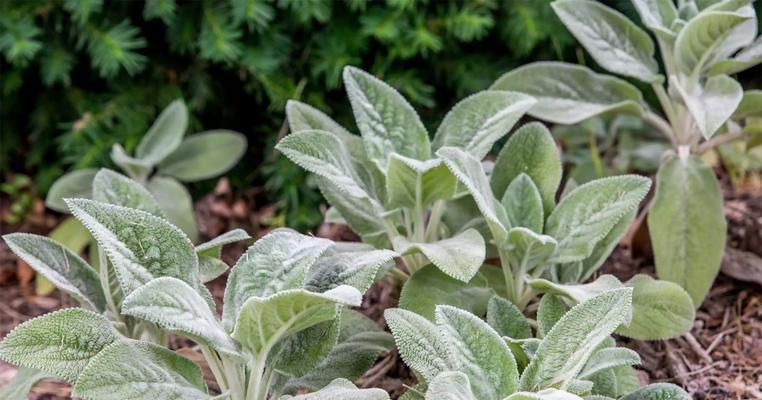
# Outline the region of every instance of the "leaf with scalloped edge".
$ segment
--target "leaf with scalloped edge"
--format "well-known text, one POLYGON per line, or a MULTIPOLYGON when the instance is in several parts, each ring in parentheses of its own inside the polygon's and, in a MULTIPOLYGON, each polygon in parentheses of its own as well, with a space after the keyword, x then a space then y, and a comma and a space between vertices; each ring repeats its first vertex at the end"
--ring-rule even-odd
POLYGON ((534 357, 522 374, 520 385, 520 389, 534 391, 552 387, 565 389, 582 369, 598 345, 604 340, 620 325, 627 322, 631 314, 632 288, 622 288, 608 291, 574 307, 557 322, 541 343, 534 357))
POLYGON ((441 305, 436 308, 435 315, 436 325, 440 332, 440 336, 448 350, 448 354, 454 371, 461 371, 468 376, 471 386, 477 398, 502 398, 514 392, 518 388, 519 375, 515 359, 504 340, 485 322, 472 314, 451 306, 441 305))
POLYGON ((654 56, 655 46, 649 35, 624 15, 617 11, 600 3, 589 0, 556 0, 551 5, 556 14, 570 31, 585 48, 596 62, 604 68, 615 73, 635 78, 645 82, 653 82, 659 79, 659 68, 654 56))
POLYGON ((387 207, 392 208, 405 207, 414 208, 419 204, 424 207, 438 200, 445 200, 450 198, 454 195, 457 181, 442 162, 436 159, 424 161, 420 161, 393 153, 389 155, 386 179, 387 207))
POLYGON ((206 283, 211 281, 222 275, 228 269, 228 265, 220 259, 222 247, 226 245, 245 240, 252 239, 243 229, 234 229, 229 231, 195 247, 195 250, 199 259, 199 269, 202 282, 206 283))
POLYGON ((508 337, 512 339, 525 339, 531 337, 531 329, 523 313, 511 302, 499 296, 493 296, 489 302, 487 312, 487 323, 499 334, 504 337, 508 337))
MULTIPOLYGON (((555 198, 562 176, 561 155, 549 130, 542 123, 534 122, 525 125, 518 129, 509 139, 499 153, 490 181, 492 192, 497 196, 503 197, 511 183, 521 175, 526 174, 535 185, 541 197, 544 210, 546 215, 552 211, 555 204, 555 198)), ((542 233, 539 229, 534 231, 542 233)))
POLYGON ((305 394, 294 396, 282 396, 279 400, 332 400, 336 399, 349 400, 388 400, 389 396, 384 390, 375 388, 367 389, 359 389, 351 382, 342 378, 338 378, 325 387, 313 393, 305 394))
POLYGON ((530 63, 503 74, 490 88, 521 92, 532 96, 538 101, 527 113, 532 116, 551 122, 563 124, 575 124, 594 116, 613 111, 629 114, 640 115, 643 111, 642 105, 643 101, 641 92, 634 86, 626 81, 609 75, 599 74, 587 67, 569 63, 545 61, 530 63))
POLYGON ((118 335, 106 318, 93 312, 77 308, 70 308, 53 312, 27 321, 16 327, 0 343, 0 358, 19 366, 38 369, 61 378, 70 383, 74 383, 91 360, 95 356, 104 348, 119 339, 118 335))
POLYGON ((274 230, 256 242, 241 256, 229 275, 224 297, 223 310, 223 325, 228 332, 233 331, 235 321, 244 303, 250 298, 255 296, 261 298, 269 296, 284 290, 302 288, 307 271, 324 252, 333 244, 330 240, 318 238, 300 234, 290 229, 281 228, 274 230))
POLYGON ((469 229, 452 237, 429 243, 412 243, 402 236, 397 236, 394 241, 395 250, 404 255, 421 253, 433 264, 447 275, 464 282, 468 282, 474 277, 485 260, 486 254, 486 244, 480 233, 474 229, 469 229))
POLYGON ((655 383, 644 387, 623 397, 619 400, 691 400, 691 396, 681 388, 673 384, 665 383, 655 383))
POLYGON ((171 277, 162 277, 151 281, 136 290, 124 299, 122 306, 122 313, 154 323, 164 330, 190 338, 199 343, 210 346, 219 352, 227 355, 240 356, 239 349, 237 345, 227 334, 205 300, 191 287, 182 281, 171 277))
POLYGON ((113 342, 94 357, 83 371, 75 385, 73 394, 84 399, 113 400, 134 400, 151 398, 155 399, 182 400, 188 399, 199 400, 211 399, 213 396, 208 395, 201 368, 193 362, 163 347, 147 342, 128 340, 113 342))
POLYGON ((443 147, 437 151, 437 155, 442 158, 452 173, 471 195, 480 211, 486 220, 493 234, 499 242, 503 242, 510 226, 510 222, 502 206, 493 193, 487 176, 479 160, 462 150, 454 147, 443 147))
POLYGON ((470 381, 467 375, 458 371, 449 371, 440 373, 432 381, 428 383, 428 389, 425 394, 425 400, 476 400, 477 398, 474 394, 471 387, 470 381))
POLYGON ((415 110, 395 89, 372 75, 355 67, 347 66, 343 72, 343 77, 345 86, 359 130, 362 136, 368 156, 384 172, 387 168, 388 156, 394 152, 404 156, 422 161, 430 158, 431 152, 428 133, 415 110))
POLYGON ((47 279, 57 288, 75 299, 86 308, 101 312, 105 309, 106 301, 100 282, 98 274, 87 262, 61 244, 47 237, 24 233, 13 233, 2 236, 6 243, 12 251, 38 273, 47 279))
POLYGON ((310 292, 303 289, 295 289, 283 290, 267 297, 250 296, 241 307, 237 314, 235 326, 231 336, 239 342, 251 353, 257 355, 266 354, 280 340, 289 335, 328 320, 335 318, 341 305, 360 306, 362 299, 362 294, 351 286, 342 285, 323 293, 310 292))
POLYGON ((462 100, 451 109, 445 116, 436 133, 432 146, 433 150, 448 146, 460 148, 481 160, 491 149, 494 143, 510 131, 513 126, 536 102, 533 98, 522 93, 493 90, 487 90, 472 95, 462 100))
POLYGON ((93 199, 105 203, 141 210, 149 213, 158 217, 165 217, 164 213, 156 200, 150 192, 137 182, 123 175, 109 169, 103 168, 98 171, 93 180, 93 199))
POLYGON ((388 268, 398 254, 389 250, 372 250, 341 252, 320 257, 308 270, 303 286, 308 290, 320 292, 335 288, 340 285, 348 285, 353 287, 364 294, 376 280, 383 268, 388 268))
POLYGON ((397 348, 405 364, 423 376, 426 381, 431 381, 442 372, 455 370, 454 365, 450 359, 448 347, 441 336, 436 325, 425 318, 413 312, 396 308, 384 310, 384 317, 394 337, 397 348))
POLYGON ((198 260, 191 242, 179 229, 163 219, 143 211, 82 199, 67 199, 67 203, 75 216, 93 235, 98 243, 105 251, 108 258, 117 274, 122 291, 126 295, 154 278, 164 276, 174 277, 184 281, 197 290, 201 290, 198 267, 198 260))
POLYGON ((651 183, 650 179, 635 175, 624 175, 594 180, 578 187, 561 200, 546 221, 546 234, 558 239, 558 250, 554 261, 561 263, 577 261, 590 257, 596 244, 606 236, 622 218, 638 206, 649 190, 651 183))

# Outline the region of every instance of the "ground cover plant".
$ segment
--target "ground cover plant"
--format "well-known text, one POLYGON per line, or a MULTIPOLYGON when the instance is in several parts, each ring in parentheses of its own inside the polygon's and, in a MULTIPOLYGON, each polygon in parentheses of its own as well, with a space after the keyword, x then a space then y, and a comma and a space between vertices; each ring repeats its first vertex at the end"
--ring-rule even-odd
POLYGON ((700 158, 701 154, 731 140, 758 141, 758 124, 747 118, 759 112, 760 106, 758 90, 744 91, 740 83, 730 76, 761 63, 762 40, 757 35, 757 16, 750 0, 727 0, 715 2, 681 1, 679 9, 672 1, 632 0, 641 20, 656 38, 656 45, 650 35, 622 14, 598 2, 587 0, 560 0, 552 3, 555 12, 598 64, 606 70, 650 85, 658 99, 661 110, 652 109, 644 101, 641 91, 625 80, 596 72, 584 66, 558 62, 537 62, 510 71, 493 84, 492 89, 510 90, 534 95, 538 102, 528 113, 537 118, 560 124, 572 124, 608 112, 632 114, 641 118, 670 141, 673 149, 662 162, 656 177, 656 193, 649 206, 648 226, 654 251, 657 274, 684 287, 698 307, 706 295, 719 270, 725 245, 726 223, 723 212, 721 188, 711 168, 700 158), (661 68, 654 55, 657 44, 661 58, 661 68))
POLYGON ((503 399, 507 400, 594 399, 691 399, 681 388, 668 384, 654 384, 642 388, 632 366, 640 363, 640 357, 632 350, 617 347, 609 336, 619 324, 627 323, 631 313, 632 288, 620 288, 602 293, 566 311, 552 294, 544 297, 537 312, 537 338, 531 337, 531 326, 513 304, 497 296, 491 299, 486 322, 470 313, 452 306, 437 306, 435 322, 430 321, 412 312, 400 309, 388 309, 385 314, 403 359, 420 377, 418 386, 409 390, 404 396, 405 400, 419 399, 434 400, 455 399, 462 400, 503 399))
MULTIPOLYGON (((15 252, 84 306, 50 313, 20 325, 0 343, 0 357, 28 369, 15 384, 27 390, 35 380, 52 375, 75 385, 75 395, 88 399, 163 398, 170 399, 212 399, 196 364, 166 349, 163 338, 170 332, 196 341, 224 396, 233 399, 264 399, 301 388, 319 390, 307 398, 335 398, 354 394, 359 399, 389 398, 382 390, 358 390, 345 378, 356 379, 391 343, 390 337, 366 317, 343 306, 359 306, 364 292, 382 267, 392 259, 394 252, 351 247, 348 252, 332 241, 303 235, 287 229, 275 230, 255 243, 239 260, 228 279, 222 316, 218 319, 213 299, 205 283, 203 259, 228 241, 228 236, 194 248, 185 233, 159 216, 137 209, 86 199, 65 200, 75 217, 93 234, 103 255, 97 271, 59 243, 45 237, 19 233, 4 236, 15 252)), ((104 171, 122 200, 145 209, 155 208, 143 188, 126 178, 104 171)))
MULTIPOLYGON (((399 305, 432 319, 436 304, 456 305, 483 316, 492 293, 502 295, 522 310, 549 284, 580 283, 588 279, 607 258, 634 219, 638 205, 650 188, 650 179, 632 175, 600 179, 570 190, 556 206, 556 197, 562 176, 560 154, 549 131, 540 123, 527 124, 516 131, 506 143, 488 175, 480 161, 494 145, 535 102, 534 98, 505 91, 484 91, 471 96, 457 104, 444 119, 431 143, 415 112, 401 95, 383 82, 355 68, 346 67, 344 77, 361 136, 351 134, 320 111, 295 101, 288 105, 289 122, 293 133, 278 143, 278 149, 302 167, 317 175, 317 183, 333 208, 327 213, 332 220, 348 224, 365 242, 380 248, 392 248, 403 256, 404 266, 389 270, 403 285, 399 305), (489 253, 498 255, 499 268, 483 264, 489 253)), ((636 329, 622 328, 621 333, 642 339, 662 339, 678 336, 691 328, 694 315, 691 299, 677 284, 638 277, 626 284, 636 286, 636 329), (658 302, 653 293, 661 293, 663 303, 658 302)), ((622 284, 610 275, 601 279, 598 286, 575 287, 583 294, 622 284)))

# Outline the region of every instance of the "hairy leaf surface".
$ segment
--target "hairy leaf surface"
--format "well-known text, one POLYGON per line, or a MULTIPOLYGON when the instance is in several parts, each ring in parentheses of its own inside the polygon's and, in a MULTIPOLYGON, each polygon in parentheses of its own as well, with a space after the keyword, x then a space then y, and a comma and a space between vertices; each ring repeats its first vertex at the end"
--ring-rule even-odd
POLYGON ((164 214, 159 205, 150 192, 137 182, 123 175, 108 169, 103 168, 98 171, 94 178, 92 183, 93 189, 93 199, 105 203, 136 209, 144 211, 159 217, 164 217, 164 214))
POLYGON ((395 250, 404 255, 410 254, 421 253, 444 273, 463 282, 468 282, 474 277, 485 260, 486 252, 486 245, 482 236, 474 229, 469 229, 450 238, 430 243, 412 243, 402 236, 396 237, 394 241, 395 250))
POLYGON ((594 116, 611 111, 615 111, 637 115, 642 113, 642 95, 636 87, 621 79, 608 75, 598 74, 584 66, 560 62, 534 62, 515 69, 503 75, 492 85, 491 89, 516 91, 533 96, 538 102, 528 111, 529 115, 551 122, 563 124, 575 124, 594 116))
POLYGON ((170 154, 159 164, 159 173, 169 175, 185 182, 194 182, 219 176, 230 169, 240 160, 247 148, 247 140, 245 136, 237 132, 226 130, 211 130, 189 136, 170 154))
POLYGON ((187 108, 182 100, 175 100, 164 109, 140 141, 135 152, 136 157, 145 161, 153 165, 157 164, 176 149, 180 144, 188 126, 188 112, 187 108))

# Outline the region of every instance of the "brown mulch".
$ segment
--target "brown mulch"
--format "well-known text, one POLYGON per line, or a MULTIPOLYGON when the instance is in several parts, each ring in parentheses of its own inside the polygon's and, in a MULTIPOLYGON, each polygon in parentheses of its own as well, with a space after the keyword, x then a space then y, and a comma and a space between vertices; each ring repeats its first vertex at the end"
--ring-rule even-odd
MULTIPOLYGON (((700 309, 690 335, 664 342, 622 341, 625 345, 641 353, 643 364, 639 367, 643 379, 652 382, 671 382, 683 386, 697 399, 762 399, 762 283, 759 274, 755 274, 762 256, 762 191, 757 188, 752 194, 726 195, 726 209, 729 250, 723 265, 723 271, 700 309)), ((257 238, 265 234, 276 213, 276 207, 264 203, 261 193, 255 189, 239 194, 232 193, 224 178, 217 186, 214 192, 197 203, 197 216, 203 241, 235 228, 242 228, 257 238)), ((0 337, 4 337, 13 327, 27 319, 75 304, 58 292, 42 298, 34 294, 33 275, 27 267, 17 261, 4 242, 0 241, 0 337)), ((395 398, 416 382, 395 351, 381 356, 374 367, 357 382, 360 387, 383 387, 395 398)), ((649 252, 633 245, 634 249, 619 247, 601 271, 626 279, 637 273, 653 273, 649 252)), ((396 306, 400 292, 392 285, 382 281, 373 286, 365 296, 362 311, 382 324, 383 309, 396 306)), ((38 204, 29 218, 20 226, 0 225, 0 233, 19 231, 43 233, 49 232, 59 220, 58 216, 48 213, 38 204)), ((69 399, 71 390, 67 384, 50 380, 36 386, 29 399, 60 400, 69 399)), ((322 225, 316 235, 344 240, 353 240, 352 233, 336 226, 322 225)), ((240 243, 225 247, 223 258, 231 266, 249 245, 240 243)), ((0 386, 13 378, 16 368, 0 361, 0 386)), ((226 281, 225 275, 210 283, 210 287, 220 303, 226 281)), ((181 349, 189 345, 183 339, 172 339, 173 348, 181 349)), ((4 206, 0 201, 0 214, 4 206)))

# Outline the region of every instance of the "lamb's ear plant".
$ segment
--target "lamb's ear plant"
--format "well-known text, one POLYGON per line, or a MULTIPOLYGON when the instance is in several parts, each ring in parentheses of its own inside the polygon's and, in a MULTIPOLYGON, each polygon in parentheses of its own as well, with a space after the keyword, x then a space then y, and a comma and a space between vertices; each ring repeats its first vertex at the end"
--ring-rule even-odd
POLYGON ((438 306, 434 323, 412 312, 400 309, 387 309, 385 316, 403 360, 419 376, 419 386, 408 391, 406 399, 445 400, 523 400, 640 399, 644 400, 656 398, 691 399, 682 389, 674 385, 656 384, 641 388, 632 366, 640 363, 640 357, 632 350, 615 347, 610 335, 619 325, 627 323, 630 317, 632 288, 620 288, 602 292, 567 310, 553 304, 553 295, 544 296, 536 319, 543 322, 538 330, 541 339, 531 337, 530 325, 512 303, 498 297, 493 298, 486 322, 466 311, 450 306, 438 306))
POLYGON ((465 228, 457 232, 450 231, 442 222, 448 200, 456 196, 457 188, 456 180, 435 153, 442 146, 455 146, 479 159, 483 158, 491 148, 535 102, 530 96, 504 91, 486 91, 475 94, 458 103, 445 117, 431 142, 429 134, 411 105, 393 88, 369 74, 354 67, 346 67, 343 73, 344 81, 360 135, 355 135, 315 108, 296 101, 290 101, 287 106, 288 121, 292 133, 279 142, 276 148, 297 164, 316 175, 318 186, 332 207, 327 214, 331 220, 344 222, 366 242, 378 248, 392 248, 403 254, 404 268, 392 268, 391 273, 402 280, 431 263, 452 278, 466 283, 476 276, 485 258, 485 242, 476 229, 465 228))
MULTIPOLYGON (((246 150, 247 140, 242 134, 227 130, 212 130, 203 132, 184 138, 188 125, 188 109, 182 100, 176 100, 165 108, 137 145, 132 156, 128 154, 122 145, 115 143, 111 155, 112 161, 130 177, 147 188, 155 198, 168 220, 183 230, 192 240, 196 240, 198 233, 192 207, 192 198, 182 182, 188 183, 219 176, 234 166, 246 150)), ((82 169, 73 171, 60 177, 51 187, 46 198, 46 205, 56 211, 69 212, 63 198, 93 198, 98 194, 93 185, 93 181, 98 169, 82 169)))
POLYGON ((387 268, 396 253, 386 250, 353 249, 349 253, 329 240, 302 235, 287 229, 275 230, 255 243, 239 260, 229 276, 222 316, 218 318, 211 294, 204 285, 199 260, 227 241, 224 237, 198 250, 180 230, 161 218, 141 210, 84 199, 66 199, 71 211, 95 237, 102 252, 98 273, 66 248, 46 238, 22 234, 5 236, 15 251, 80 301, 83 307, 57 311, 20 324, 0 344, 0 358, 22 367, 38 370, 74 384, 74 395, 87 399, 214 399, 206 388, 199 366, 160 345, 146 340, 170 333, 184 336, 196 342, 225 398, 236 400, 258 400, 305 388, 318 391, 303 398, 331 398, 388 399, 381 390, 359 390, 342 378, 357 379, 372 363, 378 354, 391 346, 391 338, 367 318, 344 307, 360 305, 363 294, 383 268, 387 268), (140 334, 135 331, 142 326, 149 327, 140 334))
MULTIPOLYGON (((489 241, 499 257, 502 274, 500 284, 493 282, 487 285, 522 310, 544 288, 536 283, 542 278, 551 285, 586 281, 604 262, 634 219, 638 205, 649 190, 650 179, 634 175, 624 175, 593 180, 566 192, 557 205, 555 200, 562 174, 560 155, 550 133, 541 123, 533 122, 520 127, 509 139, 501 150, 489 177, 478 159, 460 149, 445 147, 437 152, 476 204, 468 219, 481 218, 486 222, 489 241)), ((694 313, 691 299, 680 286, 671 282, 650 280, 640 276, 634 280, 638 283, 635 294, 636 312, 633 318, 638 330, 621 327, 621 333, 639 339, 659 339, 677 336, 689 330, 694 313), (655 300, 655 293, 669 300, 666 304, 655 300), (651 318, 657 315, 659 324, 652 324, 651 318)), ((403 290, 400 304, 423 315, 429 314, 434 305, 417 299, 429 295, 403 290)), ((607 276, 608 289, 623 285, 613 277, 607 276)), ((438 296, 439 303, 462 305, 438 296)), ((409 284, 414 284, 420 277, 414 274, 409 284)), ((469 308, 472 312, 481 313, 475 308, 469 308)))
POLYGON ((672 150, 665 156, 656 178, 656 193, 650 205, 648 224, 654 250, 657 275, 684 286, 698 308, 707 293, 719 269, 725 244, 726 228, 720 186, 712 170, 701 158, 701 154, 723 143, 737 139, 754 141, 754 124, 743 123, 744 116, 736 112, 745 96, 757 110, 760 106, 758 94, 745 90, 731 75, 762 63, 762 39, 757 36, 757 17, 751 0, 727 0, 712 2, 681 1, 679 9, 671 0, 631 0, 641 19, 653 37, 622 14, 594 0, 557 0, 551 4, 560 19, 600 66, 609 71, 650 85, 662 111, 650 108, 636 87, 622 79, 595 72, 584 66, 558 62, 536 62, 510 71, 493 84, 492 89, 517 91, 534 96, 538 103, 527 113, 538 118, 560 124, 574 124, 603 113, 625 113, 640 117, 672 142, 672 150), (656 47, 660 53, 661 66, 654 56, 656 47))

